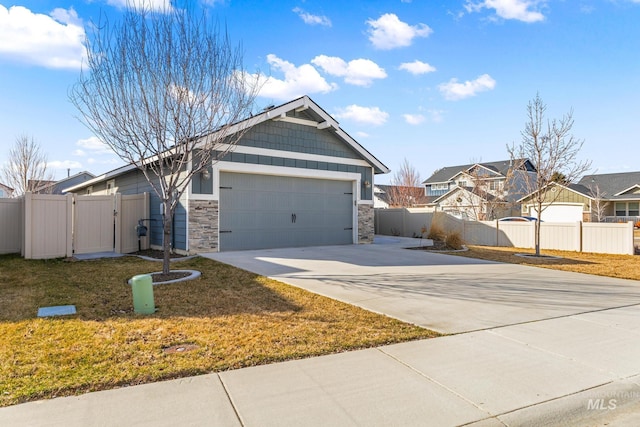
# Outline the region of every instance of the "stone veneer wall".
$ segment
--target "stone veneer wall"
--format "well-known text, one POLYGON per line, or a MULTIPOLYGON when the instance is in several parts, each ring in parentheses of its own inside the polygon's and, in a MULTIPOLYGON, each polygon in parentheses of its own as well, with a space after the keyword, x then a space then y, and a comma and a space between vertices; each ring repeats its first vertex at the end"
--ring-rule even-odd
POLYGON ((374 209, 372 204, 358 204, 358 243, 361 244, 373 243, 374 237, 374 209))
POLYGON ((212 200, 192 200, 189 201, 189 252, 192 253, 218 251, 218 218, 219 212, 218 205, 218 201, 212 200))

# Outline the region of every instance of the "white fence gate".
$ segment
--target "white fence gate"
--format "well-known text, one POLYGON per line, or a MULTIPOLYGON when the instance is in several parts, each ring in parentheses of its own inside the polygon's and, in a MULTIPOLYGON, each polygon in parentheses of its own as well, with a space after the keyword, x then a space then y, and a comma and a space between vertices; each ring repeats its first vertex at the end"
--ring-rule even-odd
MULTIPOLYGON (((77 254, 110 251, 121 253, 128 253, 138 250, 138 238, 135 230, 139 219, 149 218, 149 197, 148 193, 124 196, 120 194, 107 196, 45 195, 27 193, 22 199, 0 199, 0 253, 21 253, 25 258, 40 259, 67 257, 77 254)), ((140 241, 141 248, 145 249, 149 247, 148 237, 143 237, 140 241)))

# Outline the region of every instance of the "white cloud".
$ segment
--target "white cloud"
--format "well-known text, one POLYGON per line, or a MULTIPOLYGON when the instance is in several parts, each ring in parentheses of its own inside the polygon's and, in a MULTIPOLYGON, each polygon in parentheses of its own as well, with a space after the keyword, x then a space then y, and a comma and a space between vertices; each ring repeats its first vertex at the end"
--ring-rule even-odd
MULTIPOLYGON (((107 3, 113 6, 124 8, 129 8, 151 10, 162 12, 167 12, 172 10, 171 0, 107 0, 107 3)), ((207 3, 213 4, 209 0, 207 3)))
POLYGON ((346 83, 354 85, 367 87, 371 85, 374 79, 382 79, 387 77, 385 70, 372 61, 367 59, 357 59, 347 62, 338 57, 331 57, 324 55, 320 55, 312 59, 311 63, 319 67, 325 72, 331 75, 343 77, 346 83))
POLYGON ((423 23, 413 26, 401 21, 395 14, 387 14, 383 15, 375 21, 371 19, 365 22, 371 27, 369 30, 369 39, 376 48, 386 50, 401 47, 410 46, 414 38, 419 37, 427 37, 432 33, 432 29, 423 23))
POLYGON ((85 34, 82 22, 73 8, 67 9, 55 9, 50 16, 34 13, 22 6, 13 6, 8 9, 0 4, 0 56, 22 62, 50 68, 63 69, 79 69, 82 62, 86 55, 86 51, 83 45, 85 34))
POLYGON ((484 0, 479 2, 467 1, 464 7, 469 12, 478 12, 484 9, 493 9, 498 17, 505 19, 512 19, 530 23, 544 20, 545 16, 535 8, 540 4, 545 4, 547 0, 484 0))
POLYGON ((389 114, 379 109, 379 107, 364 107, 353 104, 343 109, 338 109, 338 112, 334 116, 340 119, 345 119, 360 123, 373 125, 376 126, 384 124, 388 120, 389 114))
POLYGON ((110 147, 95 136, 90 137, 85 139, 81 139, 76 142, 76 146, 80 147, 80 149, 74 151, 74 155, 81 156, 87 155, 85 150, 98 154, 114 154, 110 147))
POLYGON ((298 15, 306 24, 311 25, 320 25, 330 27, 332 26, 331 20, 325 16, 313 15, 304 11, 304 10, 296 6, 292 11, 298 15))
POLYGON ((244 77, 250 85, 258 84, 260 88, 259 96, 282 100, 289 100, 306 94, 321 93, 327 93, 337 89, 336 83, 328 83, 319 73, 316 68, 309 64, 304 64, 298 67, 291 63, 281 59, 273 54, 269 54, 266 59, 273 69, 284 74, 284 79, 280 79, 270 76, 266 77, 258 74, 249 74, 245 73, 244 77))
POLYGON ((362 131, 357 131, 355 135, 360 138, 367 138, 371 136, 367 133, 362 131))
POLYGON ((424 122, 425 121, 425 117, 421 114, 404 114, 403 116, 406 122, 407 123, 411 125, 418 125, 424 122))
POLYGON ((404 70, 409 72, 412 74, 417 75, 424 74, 436 71, 436 68, 427 63, 417 60, 409 63, 402 63, 399 67, 400 70, 404 70))
POLYGON ((494 89, 496 82, 489 74, 483 74, 474 80, 461 83, 460 84, 456 78, 451 79, 449 82, 441 84, 438 87, 446 100, 458 100, 474 96, 480 92, 482 92, 494 89))
POLYGON ((47 168, 52 169, 81 169, 83 165, 79 162, 71 160, 65 160, 61 161, 55 160, 57 161, 52 161, 47 163, 47 168))

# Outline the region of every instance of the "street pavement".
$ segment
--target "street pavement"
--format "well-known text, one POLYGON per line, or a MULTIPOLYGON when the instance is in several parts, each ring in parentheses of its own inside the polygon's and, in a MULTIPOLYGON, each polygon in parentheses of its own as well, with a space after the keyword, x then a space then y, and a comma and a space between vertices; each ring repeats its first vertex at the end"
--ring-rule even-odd
POLYGON ((640 425, 640 282, 487 262, 403 248, 421 244, 418 240, 382 237, 372 245, 286 249, 210 254, 205 256, 359 306, 451 335, 443 337, 243 369, 0 408, 0 426, 176 426, 423 426, 640 425))

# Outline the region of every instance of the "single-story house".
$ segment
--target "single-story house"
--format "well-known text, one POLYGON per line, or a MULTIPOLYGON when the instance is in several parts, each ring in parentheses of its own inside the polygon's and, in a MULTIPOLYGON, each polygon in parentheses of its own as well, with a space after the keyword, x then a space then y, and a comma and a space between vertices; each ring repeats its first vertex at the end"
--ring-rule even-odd
MULTIPOLYGON (((640 171, 634 172, 586 175, 577 183, 573 184, 551 183, 543 190, 554 193, 545 199, 553 201, 546 204, 541 216, 542 220, 549 222, 595 222, 640 221, 640 171)), ((533 193, 520 199, 523 215, 537 216, 537 212, 533 202, 533 193)))
MULTIPOLYGON (((374 235, 373 206, 374 175, 390 172, 388 168, 341 128, 339 123, 306 95, 278 106, 269 108, 245 121, 251 126, 230 153, 195 177, 181 199, 173 220, 172 247, 179 252, 190 253, 320 245, 371 243, 374 235)), ((82 194, 108 194, 114 192, 125 194, 150 193, 150 242, 153 248, 162 246, 161 203, 136 165, 127 165, 67 189, 70 192, 82 194)))

